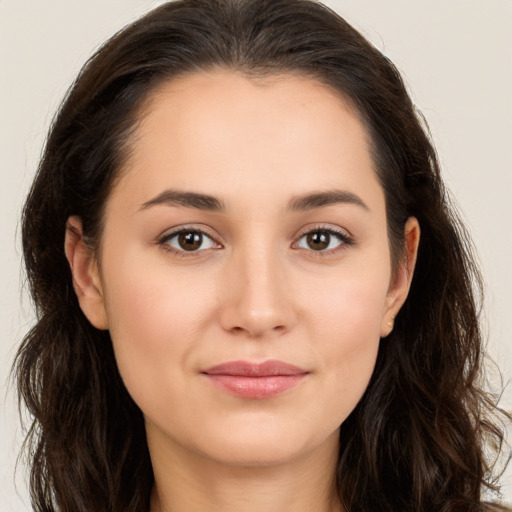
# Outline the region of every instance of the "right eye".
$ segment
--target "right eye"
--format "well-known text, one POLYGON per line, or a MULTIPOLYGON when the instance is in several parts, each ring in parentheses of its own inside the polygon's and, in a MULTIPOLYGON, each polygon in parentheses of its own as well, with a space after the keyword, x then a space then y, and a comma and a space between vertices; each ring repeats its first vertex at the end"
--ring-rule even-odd
POLYGON ((158 243, 168 250, 181 256, 186 256, 186 253, 197 253, 201 251, 217 247, 219 245, 211 239, 212 238, 203 231, 195 229, 181 229, 166 235, 160 239, 158 243))

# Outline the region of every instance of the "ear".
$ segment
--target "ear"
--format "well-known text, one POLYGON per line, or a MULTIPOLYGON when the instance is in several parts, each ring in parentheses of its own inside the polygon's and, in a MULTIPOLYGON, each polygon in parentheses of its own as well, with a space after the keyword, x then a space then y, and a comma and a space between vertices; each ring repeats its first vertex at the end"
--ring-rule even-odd
POLYGON ((102 287, 96 258, 92 251, 84 241, 81 218, 73 216, 68 219, 66 226, 65 243, 65 254, 70 266, 73 279, 73 284, 81 309, 92 325, 97 328, 104 330, 108 329, 108 321, 105 307, 102 287))
POLYGON ((381 337, 385 337, 389 335, 393 329, 394 325, 394 320, 399 311, 406 299, 410 288, 416 262, 420 236, 420 227, 418 221, 415 217, 410 217, 407 221, 404 228, 405 248, 405 256, 394 274, 386 297, 386 301, 381 323, 381 337))

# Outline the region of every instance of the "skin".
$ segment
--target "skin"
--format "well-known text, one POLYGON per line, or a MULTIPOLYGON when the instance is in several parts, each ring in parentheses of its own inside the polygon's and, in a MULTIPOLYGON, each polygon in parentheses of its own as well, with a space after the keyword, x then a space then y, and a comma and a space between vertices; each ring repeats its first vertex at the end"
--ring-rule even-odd
POLYGON ((405 227, 406 257, 393 274, 387 234, 384 194, 372 166, 366 131, 351 107, 334 91, 308 78, 286 75, 256 82, 232 71, 218 70, 188 76, 164 84, 149 98, 134 138, 130 158, 108 199, 99 255, 91 253, 82 240, 80 219, 72 216, 67 224, 66 253, 72 269, 75 289, 84 312, 95 327, 110 330, 118 365, 126 387, 145 415, 148 443, 155 474, 151 511, 342 511, 335 484, 339 426, 352 411, 368 386, 381 340, 392 330, 393 320, 408 294, 419 238, 419 223, 411 217, 405 227), (249 399, 233 395, 215 386, 200 372, 216 364, 237 360, 260 362, 275 358, 308 371, 297 386, 267 399, 249 399), (222 200, 226 207, 224 213, 168 204, 147 204, 168 189, 209 194, 222 200), (297 212, 286 209, 292 198, 333 189, 345 191, 365 204, 344 201, 297 212), (161 240, 180 226, 208 233, 198 251, 184 251, 177 238, 161 240), (332 235, 328 247, 320 250, 304 234, 327 228, 337 230, 352 243, 332 235))

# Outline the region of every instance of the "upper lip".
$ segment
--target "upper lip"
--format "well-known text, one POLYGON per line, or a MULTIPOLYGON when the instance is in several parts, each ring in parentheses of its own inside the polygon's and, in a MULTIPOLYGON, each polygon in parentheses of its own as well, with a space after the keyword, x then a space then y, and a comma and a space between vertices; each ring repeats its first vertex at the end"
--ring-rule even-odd
POLYGON ((294 365, 277 360, 269 360, 259 363, 244 361, 232 361, 223 363, 209 368, 200 372, 209 375, 224 375, 250 377, 286 376, 299 375, 309 373, 308 371, 294 365))

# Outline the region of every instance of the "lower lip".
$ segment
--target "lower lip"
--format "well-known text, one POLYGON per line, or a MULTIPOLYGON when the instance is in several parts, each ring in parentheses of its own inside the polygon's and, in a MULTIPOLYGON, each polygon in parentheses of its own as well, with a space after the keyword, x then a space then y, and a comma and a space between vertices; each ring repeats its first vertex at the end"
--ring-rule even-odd
POLYGON ((298 385, 307 374, 306 373, 297 375, 252 377, 232 375, 206 375, 213 384, 230 393, 244 398, 257 399, 262 399, 274 397, 298 385))

